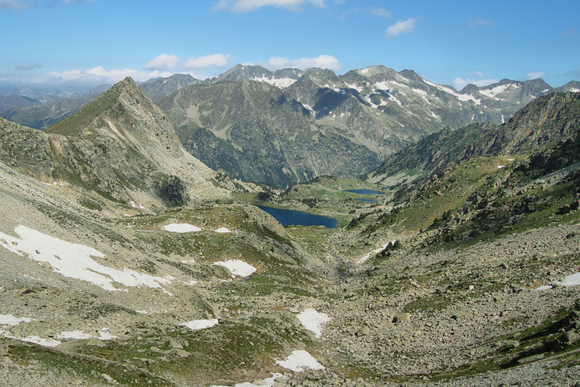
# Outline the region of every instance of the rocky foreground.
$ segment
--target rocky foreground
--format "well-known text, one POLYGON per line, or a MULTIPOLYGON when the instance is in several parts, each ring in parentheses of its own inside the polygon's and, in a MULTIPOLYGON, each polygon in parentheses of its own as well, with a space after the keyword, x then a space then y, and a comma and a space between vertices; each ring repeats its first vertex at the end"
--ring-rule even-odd
POLYGON ((93 197, 102 209, 84 208, 83 192, 71 186, 50 185, 26 177, 8 169, 2 169, 2 202, 0 296, 3 316, 0 343, 2 381, 9 386, 40 385, 231 385, 247 382, 283 385, 396 385, 400 383, 468 385, 545 384, 573 385, 580 378, 578 360, 580 318, 579 292, 573 274, 580 271, 580 227, 575 210, 557 224, 460 247, 445 248, 431 244, 437 230, 395 235, 391 231, 373 237, 380 244, 397 241, 362 260, 375 246, 355 243, 356 248, 347 248, 354 232, 346 229, 333 232, 316 227, 280 228, 266 215, 244 204, 207 204, 196 209, 174 210, 158 214, 136 207, 123 208, 93 197), (48 234, 53 247, 67 242, 77 250, 92 248, 89 258, 101 266, 91 266, 86 273, 113 279, 99 283, 78 274, 84 261, 77 260, 74 275, 65 271, 67 247, 55 252, 38 246, 30 250, 28 243, 37 243, 48 234), (310 358, 300 367, 290 365, 288 358, 306 352, 310 358), (168 225, 189 225, 188 232, 169 232, 168 225), (120 273, 130 273, 139 284, 129 283, 120 273), (26 230, 34 230, 36 238, 27 242, 26 230), (248 265, 256 271, 244 272, 248 265), (246 263, 229 266, 227 262, 246 263))

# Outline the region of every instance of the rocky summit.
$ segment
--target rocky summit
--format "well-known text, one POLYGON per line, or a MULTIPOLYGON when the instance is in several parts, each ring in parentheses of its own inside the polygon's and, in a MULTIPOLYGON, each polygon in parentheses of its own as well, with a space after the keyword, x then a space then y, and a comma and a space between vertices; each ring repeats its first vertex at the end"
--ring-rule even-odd
MULTIPOLYGON (((267 137, 264 125, 277 117, 281 123, 301 119, 313 126, 314 94, 289 95, 324 80, 331 101, 340 82, 354 86, 359 76, 374 82, 400 81, 423 82, 416 74, 373 68, 337 79, 322 71, 277 75, 248 71, 242 74, 270 79, 296 79, 285 91, 266 82, 224 79, 211 84, 186 86, 157 105, 128 77, 70 116, 42 132, 0 119, 0 384, 8 386, 108 385, 197 386, 424 386, 576 385, 580 377, 580 93, 545 93, 503 123, 480 124, 438 133, 387 158, 382 167, 361 179, 324 175, 283 189, 246 183, 210 168, 187 152, 194 146, 209 155, 204 146, 231 147, 233 166, 245 156, 244 140, 233 122, 219 121, 246 110, 265 152, 279 151, 280 160, 268 164, 256 158, 244 165, 252 175, 261 164, 272 177, 283 164, 291 143, 267 137), (338 227, 281 224, 254 204, 336 218, 338 227), (257 114, 263 103, 270 105, 269 114, 257 114), (220 128, 218 140, 209 141, 213 128, 220 128), (196 135, 206 124, 207 138, 196 135), (172 109, 161 109, 173 100, 172 109)), ((339 92, 341 109, 360 97, 375 111, 396 93, 370 98, 339 92)), ((328 145, 329 156, 341 142, 322 130, 296 132, 296 145, 301 135, 328 145)), ((424 97, 435 100, 438 87, 424 97)))

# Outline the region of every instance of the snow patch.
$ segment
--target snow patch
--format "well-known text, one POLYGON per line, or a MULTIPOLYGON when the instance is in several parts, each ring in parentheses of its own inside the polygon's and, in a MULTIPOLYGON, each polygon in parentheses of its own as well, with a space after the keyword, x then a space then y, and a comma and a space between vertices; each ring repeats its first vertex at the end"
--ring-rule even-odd
POLYGON ((93 338, 95 336, 88 334, 87 334, 79 330, 74 331, 64 332, 56 335, 60 339, 75 339, 80 340, 93 338))
POLYGON ((573 92, 580 92, 580 89, 576 88, 571 88, 570 91, 573 92))
POLYGON ((324 313, 320 313, 313 309, 306 309, 297 315, 298 319, 306 329, 314 333, 317 339, 321 337, 322 333, 321 325, 327 323, 332 319, 324 313))
POLYGON ((297 81, 295 80, 297 79, 287 78, 281 78, 277 79, 273 78, 267 78, 265 77, 259 78, 256 77, 252 79, 255 81, 261 82, 265 82, 274 86, 281 88, 286 88, 290 86, 297 81))
POLYGON ((357 265, 359 265, 365 262, 374 254, 378 254, 389 246, 389 244, 395 245, 397 241, 395 240, 392 241, 385 244, 380 248, 372 251, 367 254, 360 259, 357 263, 357 265))
POLYGON ((48 339, 41 338, 37 336, 29 336, 25 338, 19 338, 12 336, 7 332, 0 329, 0 334, 8 338, 25 342, 28 342, 48 347, 55 347, 62 343, 61 342, 56 340, 48 339))
POLYGON ((466 102, 470 100, 475 101, 473 102, 477 105, 481 105, 481 100, 479 100, 470 95, 464 94, 460 94, 448 87, 443 86, 435 84, 424 79, 425 83, 426 83, 454 96, 460 100, 466 102))
POLYGON ((6 326, 8 325, 12 326, 17 325, 22 322, 29 322, 33 320, 32 318, 28 318, 24 317, 20 318, 17 318, 10 314, 6 315, 0 315, 0 325, 2 326, 6 326))
MULTIPOLYGON (((51 347, 55 347, 62 343, 61 342, 56 340, 51 339, 47 339, 41 338, 37 336, 28 336, 27 338, 19 339, 20 340, 26 342, 34 343, 40 345, 40 346, 51 347)), ((15 337, 5 336, 11 338, 16 339, 15 337)))
POLYGON ((209 328, 218 324, 220 322, 216 319, 213 319, 209 320, 195 320, 181 324, 179 325, 184 326, 192 330, 200 330, 209 328))
POLYGON ((322 370, 326 368, 318 362, 315 358, 306 351, 300 350, 298 351, 293 351, 291 355, 287 357, 284 361, 277 361, 276 363, 281 366, 285 368, 289 369, 295 372, 301 372, 305 370, 303 369, 322 370))
POLYGON ((202 229, 198 227, 188 224, 179 224, 173 223, 175 224, 171 224, 164 226, 164 230, 171 232, 178 233, 197 232, 202 231, 202 229))
MULTIPOLYGON (((573 274, 566 277, 564 279, 562 282, 554 282, 562 286, 576 286, 580 285, 580 272, 573 274)), ((545 285, 537 288, 535 290, 539 291, 551 289, 554 287, 550 285, 545 285)))
POLYGON ((224 227, 221 227, 214 231, 217 233, 231 233, 231 231, 224 227))
POLYGON ((54 271, 64 276, 89 282, 109 291, 128 291, 124 289, 118 289, 113 286, 114 281, 126 286, 133 287, 143 285, 153 288, 159 288, 170 295, 161 285, 172 283, 166 279, 136 272, 125 268, 123 271, 104 266, 89 258, 93 256, 102 258, 106 256, 93 248, 79 244, 67 242, 20 225, 13 230, 22 238, 18 239, 0 232, 0 237, 7 241, 7 244, 0 243, 2 247, 20 256, 25 256, 38 262, 48 262, 54 271))
POLYGON ((235 276, 247 277, 254 273, 257 269, 245 262, 240 260, 230 260, 224 261, 215 262, 214 265, 222 266, 226 268, 235 276))

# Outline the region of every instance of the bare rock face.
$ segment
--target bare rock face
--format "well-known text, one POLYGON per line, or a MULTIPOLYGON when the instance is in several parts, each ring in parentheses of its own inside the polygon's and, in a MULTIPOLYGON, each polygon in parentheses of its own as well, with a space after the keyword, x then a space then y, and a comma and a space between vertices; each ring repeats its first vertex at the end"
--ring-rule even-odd
POLYGON ((48 142, 48 137, 45 133, 13 123, 9 121, 0 118, 0 161, 13 168, 21 172, 46 182, 52 180, 52 173, 56 161, 48 142))

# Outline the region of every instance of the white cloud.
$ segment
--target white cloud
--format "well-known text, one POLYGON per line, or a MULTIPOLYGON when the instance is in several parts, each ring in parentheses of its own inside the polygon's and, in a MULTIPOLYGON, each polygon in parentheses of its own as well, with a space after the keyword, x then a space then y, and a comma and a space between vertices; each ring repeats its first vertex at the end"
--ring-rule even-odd
MULTIPOLYGON (((458 90, 462 89, 469 84, 473 84, 479 87, 487 86, 488 85, 499 82, 498 80, 490 78, 486 79, 472 79, 468 78, 464 79, 458 77, 456 78, 455 78, 453 82, 452 81, 454 87, 458 90)), ((475 72, 478 73, 483 74, 479 72, 475 72)))
POLYGON ((375 17, 381 17, 390 18, 391 16, 391 12, 383 8, 375 8, 377 9, 372 9, 371 11, 375 17))
POLYGON ((418 20, 415 18, 411 18, 404 20, 397 21, 394 25, 389 26, 385 36, 391 38, 403 33, 410 33, 414 31, 416 24, 418 20))
POLYGON ((530 73, 526 75, 523 79, 526 80, 532 80, 536 79, 543 78, 547 77, 547 74, 543 72, 530 72, 530 73))
POLYGON ((323 68, 334 70, 338 70, 342 67, 338 59, 329 55, 319 55, 321 56, 310 58, 303 58, 296 60, 290 59, 286 57, 271 57, 264 66, 270 69, 275 70, 285 68, 292 68, 305 69, 314 67, 323 68))
POLYGON ((75 70, 60 72, 52 72, 48 74, 63 81, 80 81, 88 83, 115 83, 123 79, 128 76, 132 77, 136 82, 143 82, 151 78, 162 77, 167 77, 172 75, 173 73, 156 71, 145 72, 134 69, 119 69, 105 70, 102 66, 98 66, 83 72, 77 69, 75 70))
POLYGON ((320 8, 325 6, 324 1, 326 0, 219 0, 218 4, 213 7, 212 11, 230 11, 238 13, 250 12, 266 6, 273 6, 277 8, 283 8, 294 11, 298 11, 304 3, 310 3, 320 8))
POLYGON ((184 61, 181 65, 185 70, 190 70, 206 68, 211 67, 222 67, 226 66, 230 57, 227 55, 217 54, 209 55, 202 57, 197 58, 191 57, 184 61))
POLYGON ((149 61, 144 67, 145 69, 150 70, 168 70, 177 66, 181 62, 180 58, 174 55, 168 55, 164 53, 149 61))
POLYGON ((175 55, 169 55, 164 53, 149 61, 144 67, 147 70, 152 70, 165 71, 170 69, 177 68, 184 72, 190 72, 194 70, 204 69, 214 67, 225 67, 231 59, 230 55, 216 54, 199 57, 192 57, 185 59, 180 58, 175 55))

